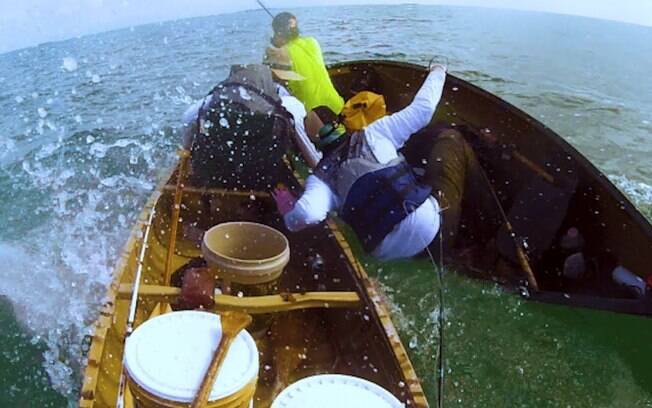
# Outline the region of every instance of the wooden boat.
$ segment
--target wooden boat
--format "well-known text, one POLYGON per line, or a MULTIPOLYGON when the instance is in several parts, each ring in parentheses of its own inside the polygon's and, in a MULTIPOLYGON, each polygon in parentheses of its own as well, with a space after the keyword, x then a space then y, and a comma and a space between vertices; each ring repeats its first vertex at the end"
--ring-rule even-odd
MULTIPOLYGON (((611 281, 611 270, 618 264, 645 278, 652 272, 652 227, 627 199, 594 167, 579 153, 548 128, 504 101, 449 74, 442 102, 432 125, 441 122, 477 129, 489 129, 498 141, 485 155, 479 150, 480 158, 509 217, 515 214, 523 220, 512 220, 518 234, 529 234, 527 218, 522 215, 523 208, 540 209, 536 201, 544 193, 563 192, 561 199, 549 201, 557 212, 552 244, 545 248, 534 248, 531 260, 541 291, 529 294, 533 299, 635 313, 651 313, 645 300, 628 298, 628 292, 611 281), (579 228, 585 240, 583 251, 592 263, 592 272, 586 280, 571 281, 558 275, 564 255, 556 242, 566 228, 579 228)), ((324 226, 290 234, 291 260, 279 284, 280 291, 291 295, 252 298, 222 295, 216 296, 216 309, 221 310, 246 310, 262 321, 271 315, 287 328, 294 345, 306 354, 281 380, 260 375, 254 406, 267 407, 281 387, 310 374, 329 372, 348 374, 365 378, 385 388, 408 406, 427 407, 428 402, 390 317, 383 297, 373 285, 345 237, 334 221, 328 220, 324 226), (317 253, 324 259, 324 273, 314 273, 306 260, 317 253)), ((105 304, 100 313, 89 349, 80 402, 80 407, 114 407, 118 398, 131 296, 136 286, 135 278, 140 264, 142 272, 134 323, 135 327, 162 310, 160 305, 173 302, 180 290, 166 285, 165 267, 170 237, 170 223, 178 171, 171 171, 163 180, 145 207, 118 261, 105 304), (150 234, 142 234, 149 227, 150 234)), ((204 229, 224 221, 255 221, 286 231, 267 192, 238 189, 210 189, 185 186, 173 269, 202 254, 195 241, 185 238, 184 225, 192 224, 204 229), (205 211, 211 207, 207 202, 213 202, 220 211, 205 211)), ((426 74, 425 67, 397 62, 361 61, 333 65, 330 70, 334 83, 346 99, 362 88, 385 95, 389 111, 395 111, 409 103, 426 74)), ((281 181, 291 186, 298 186, 300 178, 287 161, 279 170, 281 181)), ((263 357, 279 352, 274 340, 258 339, 263 357)), ((406 157, 418 165, 420 146, 407 146, 406 157)), ((486 264, 487 277, 494 271, 494 265, 486 264)), ((128 394, 124 406, 134 406, 128 394)))

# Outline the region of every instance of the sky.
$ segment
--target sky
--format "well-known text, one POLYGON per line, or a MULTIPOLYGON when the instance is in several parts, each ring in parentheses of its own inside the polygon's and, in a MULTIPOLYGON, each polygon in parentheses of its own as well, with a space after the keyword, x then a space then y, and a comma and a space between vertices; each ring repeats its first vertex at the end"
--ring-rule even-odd
MULTIPOLYGON (((154 22, 225 13, 258 8, 255 0, 31 0, 0 0, 0 53, 35 45, 45 42, 61 40, 79 36, 154 22)), ((289 8, 303 6, 357 4, 396 4, 407 3, 475 6, 549 12, 585 16, 637 24, 652 27, 652 0, 404 0, 400 1, 384 0, 305 0, 301 1, 273 0, 263 0, 269 8, 289 8)))

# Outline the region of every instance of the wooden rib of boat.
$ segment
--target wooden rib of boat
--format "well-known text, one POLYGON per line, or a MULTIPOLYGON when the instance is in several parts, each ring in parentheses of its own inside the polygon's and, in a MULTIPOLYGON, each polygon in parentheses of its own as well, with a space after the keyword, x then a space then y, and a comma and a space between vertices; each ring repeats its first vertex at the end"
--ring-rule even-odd
MULTIPOLYGON (((387 306, 336 224, 329 220, 324 225, 296 233, 287 233, 268 192, 237 189, 209 189, 187 186, 184 190, 176 251, 173 260, 173 270, 202 253, 186 227, 191 224, 203 230, 224 221, 257 221, 286 232, 290 242, 291 259, 279 285, 280 291, 297 295, 272 296, 255 300, 222 295, 216 297, 216 309, 221 310, 246 310, 264 321, 272 312, 277 324, 285 328, 284 344, 293 344, 288 353, 304 355, 300 361, 293 361, 279 379, 261 372, 254 403, 261 407, 268 406, 281 388, 298 379, 314 373, 341 373, 363 377, 385 388, 409 406, 428 407, 428 402, 389 315, 387 306), (324 261, 324 271, 317 273, 309 269, 307 258, 319 254, 324 261)), ((541 191, 548 192, 545 183, 561 189, 572 186, 566 205, 551 211, 563 211, 554 234, 555 241, 566 228, 574 227, 580 230, 586 242, 583 251, 592 262, 592 274, 584 280, 570 282, 558 275, 563 254, 554 242, 531 260, 542 290, 531 297, 545 301, 636 313, 650 313, 649 305, 640 300, 627 298, 628 293, 611 281, 610 272, 618 264, 643 277, 652 272, 652 227, 627 199, 594 167, 580 154, 551 130, 504 101, 449 74, 441 104, 432 124, 466 125, 474 129, 489 129, 499 142, 479 157, 510 217, 512 207, 540 209, 534 201, 541 191)), ((88 363, 84 374, 80 402, 80 407, 114 407, 117 402, 130 300, 142 245, 146 245, 135 322, 136 327, 158 311, 161 304, 173 302, 179 290, 165 285, 164 278, 172 209, 177 175, 172 170, 158 187, 145 207, 115 267, 114 278, 96 324, 88 354, 88 363), (154 208, 155 212, 147 242, 143 242, 143 231, 154 208)), ((396 111, 408 104, 426 75, 425 67, 395 62, 361 61, 333 65, 330 70, 334 83, 345 99, 362 88, 385 95, 389 111, 396 111)), ((274 364, 270 357, 283 352, 272 336, 257 339, 263 364, 274 364)), ((283 183, 298 187, 299 178, 286 162, 278 173, 283 183)), ((405 151, 408 159, 418 164, 420 147, 411 150, 409 145, 405 151)), ((515 222, 520 234, 530 234, 527 222, 515 222)), ((128 394, 125 406, 134 406, 128 394)), ((493 265, 483 265, 491 275, 493 265)))

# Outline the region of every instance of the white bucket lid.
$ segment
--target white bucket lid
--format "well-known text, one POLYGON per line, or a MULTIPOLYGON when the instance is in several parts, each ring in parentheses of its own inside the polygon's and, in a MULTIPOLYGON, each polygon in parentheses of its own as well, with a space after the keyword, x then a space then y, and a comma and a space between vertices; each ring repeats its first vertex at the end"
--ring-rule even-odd
POLYGON ((271 408, 297 408, 301 407, 322 408, 360 408, 364 407, 383 408, 393 408, 404 407, 403 403, 382 387, 361 378, 351 376, 334 374, 327 374, 308 377, 295 382, 281 392, 273 402, 271 408))
MULTIPOLYGON (((148 392, 160 398, 177 402, 191 402, 197 392, 217 346, 221 338, 221 328, 219 315, 198 311, 180 311, 165 314, 151 319, 140 325, 128 339, 125 349, 125 367, 131 379, 148 392)), ((240 390, 258 374, 259 366, 258 352, 254 341, 250 334, 243 330, 232 343, 209 397, 211 401, 223 398, 240 390)))

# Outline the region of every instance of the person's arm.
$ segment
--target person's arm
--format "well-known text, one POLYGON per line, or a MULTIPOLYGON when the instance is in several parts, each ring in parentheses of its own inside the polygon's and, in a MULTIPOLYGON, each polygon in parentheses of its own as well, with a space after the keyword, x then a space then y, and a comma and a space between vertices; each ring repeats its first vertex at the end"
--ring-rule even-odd
POLYGON ((191 122, 184 125, 185 127, 182 137, 182 142, 181 147, 186 150, 191 150, 193 141, 194 141, 194 137, 197 131, 197 127, 196 122, 191 122))
MULTIPOLYGON (((317 166, 322 157, 321 153, 317 149, 314 145, 309 139, 304 129, 302 133, 297 129, 296 135, 295 141, 300 152, 303 158, 306 162, 309 167, 313 169, 317 166)), ((303 122, 301 122, 301 126, 303 129, 303 122)), ((297 128, 300 127, 297 124, 297 128)))
POLYGON ((194 137, 197 131, 197 116, 202 106, 211 102, 212 96, 210 95, 194 103, 186 110, 182 116, 182 121, 185 127, 182 137, 182 147, 187 150, 191 148, 194 137))
POLYGON ((368 130, 372 130, 373 133, 379 134, 390 140, 397 150, 401 148, 411 135, 415 133, 429 124, 434 114, 441 97, 446 76, 446 68, 440 65, 435 65, 432 69, 411 103, 405 108, 400 111, 377 120, 367 127, 368 130))
POLYGON ((284 215, 284 220, 287 228, 291 231, 298 231, 312 225, 320 223, 327 217, 328 213, 336 207, 336 197, 326 183, 325 183, 316 176, 312 175, 306 178, 305 191, 295 204, 292 210, 288 212, 284 215))
POLYGON ((282 103, 285 109, 292 115, 294 120, 295 136, 294 140, 302 156, 310 168, 315 168, 317 164, 321 159, 322 155, 317 149, 311 141, 306 132, 304 121, 306 117, 306 112, 302 103, 296 98, 288 94, 287 96, 281 96, 282 103))
POLYGON ((206 103, 206 104, 210 103, 211 99, 212 99, 212 95, 210 95, 195 102, 187 108, 182 117, 183 123, 187 124, 191 124, 197 120, 197 115, 201 107, 206 103))

